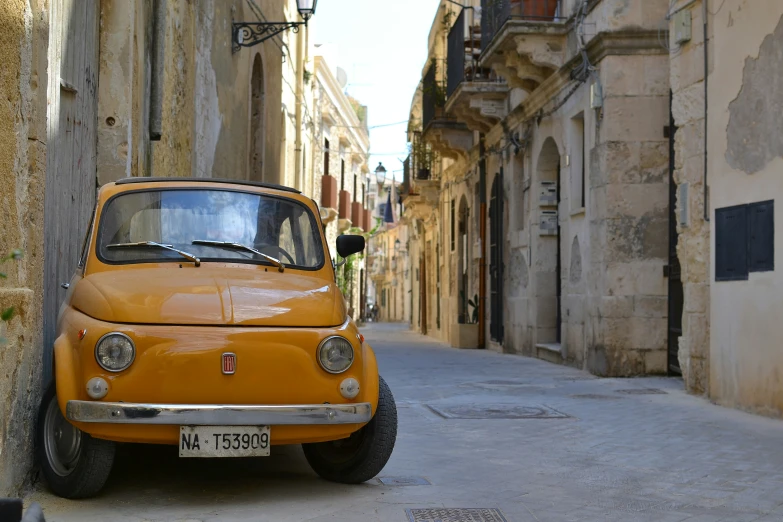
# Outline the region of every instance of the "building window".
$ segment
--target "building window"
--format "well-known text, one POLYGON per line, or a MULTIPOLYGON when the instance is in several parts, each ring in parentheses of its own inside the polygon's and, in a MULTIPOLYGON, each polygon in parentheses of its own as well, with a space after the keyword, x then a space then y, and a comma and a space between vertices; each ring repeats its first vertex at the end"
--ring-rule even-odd
POLYGON ((324 175, 328 176, 329 174, 329 147, 330 149, 329 140, 325 138, 324 160, 324 175))
POLYGON ((354 172, 353 181, 353 201, 356 202, 357 200, 358 187, 357 186, 358 181, 358 177, 354 172))
POLYGON ((345 163, 344 159, 341 159, 341 174, 340 189, 341 191, 345 190, 345 163))
POLYGON ((750 272, 774 271, 774 201, 763 202, 716 209, 715 214, 716 229, 715 244, 715 275, 716 281, 748 280, 750 272))
POLYGON ((455 199, 451 199, 450 216, 450 230, 451 234, 450 238, 451 238, 450 244, 451 252, 455 250, 456 239, 455 226, 455 199))
POLYGON ((584 113, 581 113, 572 119, 572 129, 571 138, 572 142, 570 163, 571 171, 571 194, 572 202, 571 209, 576 210, 585 208, 586 200, 585 194, 586 190, 585 134, 584 113))
POLYGON ((525 226, 525 211, 527 207, 525 200, 525 193, 527 189, 525 181, 524 162, 525 157, 523 153, 519 153, 514 158, 513 165, 514 171, 512 172, 514 201, 513 204, 513 212, 515 228, 519 230, 524 230, 525 226))

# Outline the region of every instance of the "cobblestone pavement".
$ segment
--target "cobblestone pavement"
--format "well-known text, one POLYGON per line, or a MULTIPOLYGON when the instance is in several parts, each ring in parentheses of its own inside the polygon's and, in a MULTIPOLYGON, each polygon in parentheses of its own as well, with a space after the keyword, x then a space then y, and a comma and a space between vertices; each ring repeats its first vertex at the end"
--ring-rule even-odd
POLYGON ((123 447, 105 493, 97 499, 75 502, 54 498, 43 487, 27 498, 42 503, 48 521, 237 520, 300 521, 406 521, 408 508, 498 508, 508 522, 555 521, 767 522, 783 520, 783 423, 712 405, 705 400, 684 394, 680 380, 659 378, 629 379, 598 379, 580 371, 518 356, 449 348, 408 332, 403 325, 377 324, 363 330, 377 351, 381 370, 397 399, 400 421, 397 446, 391 460, 378 480, 354 487, 323 482, 309 470, 299 447, 274 448, 272 456, 264 459, 222 460, 179 460, 174 447, 123 447), (420 481, 424 485, 400 485, 420 481))

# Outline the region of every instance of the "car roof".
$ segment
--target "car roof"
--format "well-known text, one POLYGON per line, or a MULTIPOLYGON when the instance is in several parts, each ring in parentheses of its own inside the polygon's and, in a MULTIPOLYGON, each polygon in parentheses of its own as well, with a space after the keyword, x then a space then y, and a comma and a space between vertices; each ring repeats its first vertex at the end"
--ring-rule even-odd
POLYGON ((115 181, 115 185, 123 185, 139 183, 172 182, 199 183, 199 182, 208 183, 220 183, 258 187, 294 193, 301 194, 301 191, 293 188, 275 184, 263 182, 244 180, 237 180, 217 178, 170 177, 130 177, 115 181))

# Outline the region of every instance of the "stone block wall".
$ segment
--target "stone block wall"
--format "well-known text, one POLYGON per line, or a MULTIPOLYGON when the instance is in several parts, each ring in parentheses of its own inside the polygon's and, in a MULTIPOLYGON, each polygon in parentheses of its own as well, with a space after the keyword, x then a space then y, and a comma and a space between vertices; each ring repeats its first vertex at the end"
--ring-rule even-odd
POLYGON ((599 63, 605 96, 603 112, 593 148, 590 153, 590 207, 590 252, 587 287, 588 299, 586 329, 586 367, 594 374, 620 376, 666 373, 667 369, 667 285, 662 268, 668 263, 668 142, 663 134, 668 120, 668 86, 664 79, 668 61, 666 56, 645 54, 632 56, 608 56, 599 63))
POLYGON ((6 256, 12 249, 21 248, 24 256, 20 261, 0 264, 0 271, 7 274, 7 279, 0 279, 0 309, 15 307, 15 315, 7 325, 0 324, 0 418, 4 427, 0 432, 0 496, 16 496, 29 483, 34 451, 32 437, 41 390, 43 279, 43 229, 44 193, 47 147, 46 110, 48 27, 47 1, 42 0, 7 0, 0 3, 0 100, 0 193, 0 256, 6 256))
MULTIPOLYGON (((679 341, 679 360, 686 388, 690 393, 703 394, 709 390, 709 375, 710 225, 704 218, 704 45, 702 8, 700 0, 687 7, 692 13, 692 37, 689 42, 673 48, 670 60, 670 79, 673 98, 672 109, 676 127, 674 179, 679 189, 686 184, 688 200, 680 200, 682 191, 678 189, 677 213, 687 212, 688 220, 686 225, 678 225, 678 255, 681 266, 684 295, 684 309, 682 319, 683 334, 679 341)), ((681 2, 674 9, 679 9, 681 2)))

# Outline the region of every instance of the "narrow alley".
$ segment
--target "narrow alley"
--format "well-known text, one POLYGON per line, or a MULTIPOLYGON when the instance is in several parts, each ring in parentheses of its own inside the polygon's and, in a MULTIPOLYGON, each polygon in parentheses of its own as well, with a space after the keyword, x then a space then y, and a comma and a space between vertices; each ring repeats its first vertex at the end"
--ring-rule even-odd
POLYGON ((434 515, 415 510, 437 510, 444 521, 449 508, 484 509, 484 518, 460 519, 517 522, 615 521, 763 522, 783 519, 783 453, 779 451, 783 423, 721 407, 685 393, 680 378, 601 379, 579 370, 534 359, 478 350, 457 350, 408 331, 407 324, 369 324, 362 330, 378 354, 380 369, 395 395, 400 418, 397 445, 389 463, 379 477, 363 485, 347 486, 322 481, 309 469, 299 446, 275 447, 270 457, 255 459, 178 459, 175 447, 126 446, 119 449, 117 463, 103 495, 92 500, 70 501, 54 497, 42 485, 28 500, 42 503, 47 521, 220 521, 243 520, 286 521, 396 521, 436 519, 434 515))

